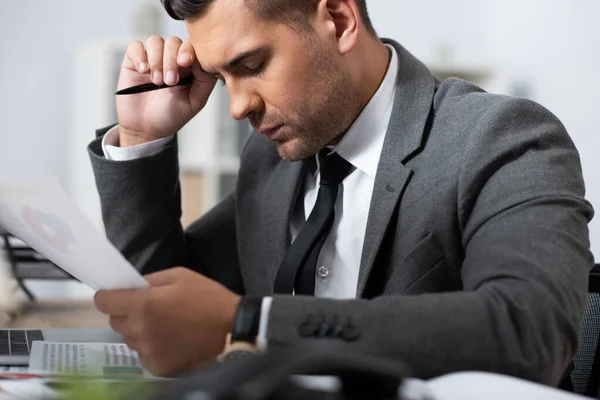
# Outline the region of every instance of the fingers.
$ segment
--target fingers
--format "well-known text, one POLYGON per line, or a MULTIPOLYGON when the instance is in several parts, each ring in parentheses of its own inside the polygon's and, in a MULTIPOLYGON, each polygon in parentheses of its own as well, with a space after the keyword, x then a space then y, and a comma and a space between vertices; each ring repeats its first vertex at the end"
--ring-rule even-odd
POLYGON ((185 42, 177 37, 172 37, 166 40, 157 35, 149 37, 145 45, 139 41, 135 41, 130 44, 124 59, 124 67, 130 70, 143 74, 148 74, 153 84, 160 85, 164 84, 171 85, 176 85, 179 81, 181 77, 180 70, 183 68, 188 69, 194 65, 196 59, 194 50, 188 38, 185 42))
POLYGON ((182 44, 182 40, 176 37, 172 37, 167 40, 164 45, 163 67, 164 71, 164 80, 167 85, 175 85, 179 80, 180 76, 179 72, 178 57, 180 49, 182 44))
POLYGON ((129 317, 119 316, 110 316, 109 320, 109 324, 112 330, 122 335, 125 342, 134 350, 138 350, 140 342, 143 340, 144 333, 142 323, 136 322, 134 318, 129 317))
POLYGON ((195 274, 186 268, 180 267, 173 268, 146 275, 144 277, 148 283, 152 286, 163 286, 167 285, 172 284, 182 279, 186 279, 189 274, 195 274))
POLYGON ((148 63, 147 54, 143 43, 139 41, 133 41, 129 46, 124 59, 124 66, 128 68, 136 71, 142 73, 147 73, 149 68, 148 63))
POLYGON ((142 304, 147 296, 146 290, 113 290, 109 291, 101 290, 94 295, 94 303, 99 311, 105 314, 113 316, 128 316, 142 304))
POLYGON ((196 60, 195 52, 190 42, 189 38, 183 41, 178 51, 177 62, 180 66, 184 68, 188 68, 192 66, 196 60))
POLYGON ((112 330, 119 333, 124 336, 126 336, 129 332, 128 325, 129 317, 125 316, 121 316, 111 315, 109 319, 109 324, 112 330))
POLYGON ((147 41, 146 45, 146 49, 150 67, 151 81, 156 85, 162 85, 164 82, 163 69, 164 47, 164 39, 159 36, 155 35, 150 37, 147 41))

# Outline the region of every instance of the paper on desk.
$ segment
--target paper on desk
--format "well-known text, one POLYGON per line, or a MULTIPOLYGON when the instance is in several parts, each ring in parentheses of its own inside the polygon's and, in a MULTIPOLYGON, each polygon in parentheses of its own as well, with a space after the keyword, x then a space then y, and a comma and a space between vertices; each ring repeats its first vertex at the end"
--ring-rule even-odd
POLYGON ((29 369, 30 373, 54 374, 84 376, 109 379, 129 379, 133 378, 148 379, 156 378, 142 366, 137 352, 129 348, 126 344, 120 343, 65 343, 41 341, 34 341, 31 349, 29 369))
POLYGON ((37 181, 0 184, 0 226, 19 238, 51 261, 82 282, 94 289, 108 289, 144 288, 149 286, 140 274, 96 228, 79 209, 59 185, 56 179, 52 178, 41 181, 37 181))

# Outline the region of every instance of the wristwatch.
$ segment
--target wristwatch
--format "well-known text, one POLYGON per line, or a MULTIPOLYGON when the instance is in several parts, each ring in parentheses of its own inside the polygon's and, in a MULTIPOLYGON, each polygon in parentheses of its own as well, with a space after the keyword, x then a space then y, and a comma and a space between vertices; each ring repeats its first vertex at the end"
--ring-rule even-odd
POLYGON ((221 362, 225 362, 246 357, 250 355, 258 353, 257 342, 260 320, 262 303, 263 297, 252 297, 248 296, 242 298, 235 315, 231 333, 227 335, 226 345, 223 352, 218 359, 221 362))

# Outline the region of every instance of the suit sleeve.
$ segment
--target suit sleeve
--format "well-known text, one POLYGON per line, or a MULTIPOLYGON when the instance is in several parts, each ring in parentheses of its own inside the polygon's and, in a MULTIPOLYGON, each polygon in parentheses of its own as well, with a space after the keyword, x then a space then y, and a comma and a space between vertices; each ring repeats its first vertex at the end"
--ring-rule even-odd
POLYGON ((243 288, 237 255, 235 219, 235 196, 233 192, 212 210, 184 231, 181 225, 181 203, 177 143, 176 138, 159 152, 146 157, 127 161, 112 161, 104 158, 101 145, 102 137, 110 128, 97 131, 97 138, 90 145, 88 149, 100 198, 103 219, 108 239, 135 267, 145 274, 177 266, 185 266, 218 281, 236 293, 243 294, 243 288))
POLYGON ((268 335, 269 347, 293 344, 337 348, 341 351, 357 351, 397 359, 412 367, 415 377, 427 378, 462 370, 492 371, 553 385, 558 383, 577 348, 579 324, 585 301, 588 273, 594 262, 589 247, 588 223, 593 215, 593 208, 584 198, 585 192, 578 152, 560 122, 546 110, 532 102, 521 100, 504 100, 489 108, 471 130, 457 181, 458 209, 464 254, 461 274, 463 291, 455 292, 384 296, 369 300, 339 300, 275 296, 270 310, 268 335))

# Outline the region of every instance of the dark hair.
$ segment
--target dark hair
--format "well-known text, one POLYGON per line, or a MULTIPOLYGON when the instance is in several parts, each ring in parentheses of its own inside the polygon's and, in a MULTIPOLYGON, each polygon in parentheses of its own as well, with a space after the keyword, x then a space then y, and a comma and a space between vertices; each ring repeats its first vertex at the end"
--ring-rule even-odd
MULTIPOLYGON (((250 9, 259 17, 268 20, 277 20, 293 28, 298 28, 304 31, 309 26, 307 16, 312 15, 315 11, 316 0, 245 0, 250 9)), ((161 0, 166 11, 173 19, 180 20, 190 20, 202 16, 216 0, 161 0)), ((367 8, 366 0, 354 0, 359 10, 362 21, 372 35, 377 35, 369 16, 367 8)))

